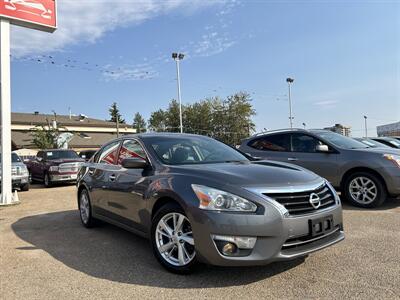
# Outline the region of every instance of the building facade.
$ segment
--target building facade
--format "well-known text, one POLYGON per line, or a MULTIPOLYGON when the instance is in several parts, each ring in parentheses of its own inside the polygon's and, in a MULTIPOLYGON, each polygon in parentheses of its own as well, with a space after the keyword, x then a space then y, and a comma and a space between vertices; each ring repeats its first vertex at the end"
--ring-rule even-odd
POLYGON ((400 136, 400 121, 398 122, 385 125, 377 126, 377 132, 378 136, 400 136))
POLYGON ((329 130, 343 135, 346 136, 350 136, 351 134, 351 127, 342 125, 343 124, 335 124, 334 126, 330 127, 323 128, 326 130, 329 130))
POLYGON ((33 113, 12 113, 11 119, 12 141, 13 150, 23 149, 38 150, 33 143, 34 134, 35 130, 42 128, 57 127, 60 132, 70 133, 71 138, 68 142, 68 148, 78 151, 93 149, 97 149, 107 142, 115 138, 119 135, 133 134, 137 131, 131 126, 126 124, 119 124, 118 127, 116 123, 92 118, 82 115, 77 116, 42 114, 37 112, 33 113))

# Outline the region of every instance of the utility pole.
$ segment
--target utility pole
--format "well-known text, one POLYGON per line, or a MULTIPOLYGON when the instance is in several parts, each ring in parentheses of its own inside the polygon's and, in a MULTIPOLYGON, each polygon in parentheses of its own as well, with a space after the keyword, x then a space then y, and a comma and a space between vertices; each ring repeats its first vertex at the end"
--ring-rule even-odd
POLYGON ((177 78, 177 85, 178 95, 180 119, 180 132, 183 133, 183 127, 182 108, 181 94, 180 75, 180 69, 179 62, 184 58, 184 54, 180 53, 172 53, 172 57, 175 61, 176 62, 177 78))
POLYGON ((294 81, 295 80, 291 78, 287 78, 286 81, 288 84, 288 91, 289 107, 289 113, 290 127, 292 130, 293 126, 293 122, 292 109, 291 92, 291 85, 294 81))
POLYGON ((117 137, 118 139, 119 137, 119 115, 117 115, 116 122, 117 137))
POLYGON ((1 190, 0 205, 7 205, 13 203, 13 199, 12 190, 11 167, 12 169, 11 154, 11 107, 10 78, 10 21, 5 19, 0 19, 0 46, 1 50, 0 55, 0 100, 1 138, 0 136, 1 144, 1 152, 0 156, 1 160, 1 169, 2 173, 1 184, 1 190))
POLYGON ((364 119, 365 131, 365 138, 369 137, 368 136, 367 121, 367 117, 368 116, 364 115, 364 119))

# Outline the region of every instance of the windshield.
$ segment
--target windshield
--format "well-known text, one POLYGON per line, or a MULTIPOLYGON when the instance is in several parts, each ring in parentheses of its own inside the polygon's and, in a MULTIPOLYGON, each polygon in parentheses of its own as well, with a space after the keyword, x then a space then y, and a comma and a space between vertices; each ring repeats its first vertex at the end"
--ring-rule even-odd
POLYGON ((46 157, 48 160, 65 159, 75 159, 80 158, 77 154, 76 152, 71 150, 72 151, 52 151, 46 152, 46 157))
POLYGON ((239 152, 228 146, 222 143, 210 138, 192 136, 188 137, 179 137, 175 138, 165 137, 159 137, 151 141, 151 145, 157 155, 163 163, 175 165, 192 164, 197 164, 216 163, 238 161, 249 161, 246 157, 239 152))
POLYGON ((328 131, 313 131, 314 134, 323 139, 340 148, 347 149, 363 149, 368 148, 370 147, 366 145, 361 142, 355 140, 351 138, 344 136, 340 134, 328 131))
MULTIPOLYGON (((15 153, 12 153, 11 155, 12 163, 15 163, 22 162, 22 161, 19 156, 15 153)), ((1 161, 1 155, 0 157, 0 163, 1 161)))

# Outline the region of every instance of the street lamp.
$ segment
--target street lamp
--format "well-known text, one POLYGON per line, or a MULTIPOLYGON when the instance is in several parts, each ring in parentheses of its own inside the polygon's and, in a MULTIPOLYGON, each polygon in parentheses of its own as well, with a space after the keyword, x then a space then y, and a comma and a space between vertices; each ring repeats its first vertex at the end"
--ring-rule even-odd
POLYGON ((306 123, 303 122, 302 124, 304 128, 305 130, 306 128, 306 123))
POLYGON ((292 110, 291 93, 291 85, 294 81, 295 80, 291 78, 287 78, 286 81, 288 84, 288 89, 289 109, 289 113, 290 127, 292 130, 293 126, 293 120, 294 118, 292 116, 292 110))
POLYGON ((181 94, 180 79, 180 73, 179 62, 184 58, 184 54, 180 53, 174 53, 176 52, 172 53, 172 58, 174 59, 176 63, 177 75, 177 80, 178 98, 179 104, 180 122, 180 132, 183 133, 183 129, 182 110, 181 94))
POLYGON ((365 123, 364 121, 365 125, 365 138, 369 137, 368 136, 367 127, 367 116, 364 115, 364 119, 365 123))

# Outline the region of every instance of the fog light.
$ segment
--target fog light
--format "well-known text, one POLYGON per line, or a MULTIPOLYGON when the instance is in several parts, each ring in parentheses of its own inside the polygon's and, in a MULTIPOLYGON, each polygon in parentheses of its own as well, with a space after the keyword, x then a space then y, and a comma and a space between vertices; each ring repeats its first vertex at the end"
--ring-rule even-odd
POLYGON ((212 235, 212 239, 216 241, 226 241, 234 244, 240 249, 253 249, 255 245, 257 239, 256 237, 252 237, 232 236, 212 235))
POLYGON ((222 253, 225 255, 229 256, 235 253, 236 251, 236 246, 232 243, 229 242, 225 244, 222 249, 222 253))

